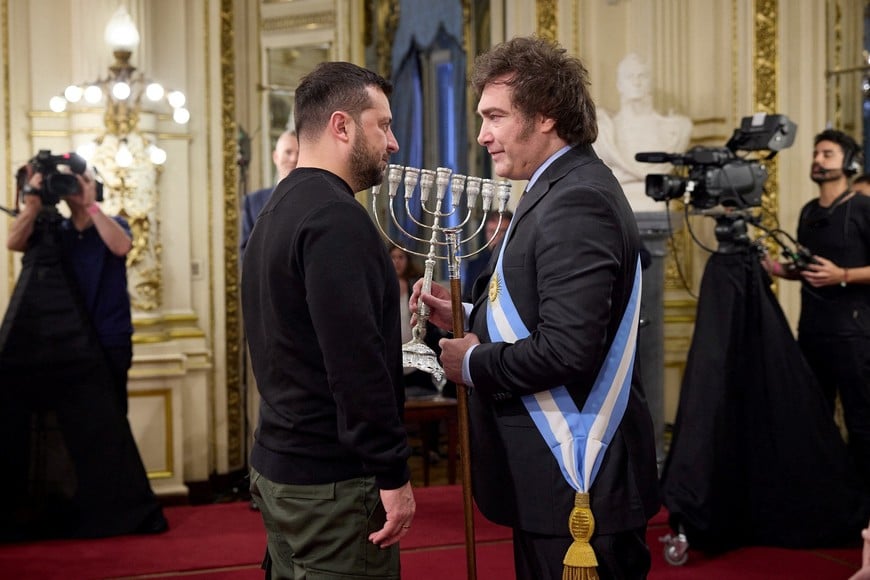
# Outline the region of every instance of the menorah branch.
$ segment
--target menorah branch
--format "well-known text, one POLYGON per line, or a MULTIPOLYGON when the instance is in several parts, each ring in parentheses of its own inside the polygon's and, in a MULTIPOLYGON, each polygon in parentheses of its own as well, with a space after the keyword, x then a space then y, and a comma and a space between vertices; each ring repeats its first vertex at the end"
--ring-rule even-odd
MULTIPOLYGON (((377 225, 383 235, 394 245, 411 254, 425 258, 425 268, 422 287, 422 292, 430 294, 437 260, 448 260, 451 279, 458 282, 460 260, 476 254, 486 246, 464 255, 460 254, 460 244, 476 239, 483 227, 483 223, 464 240, 460 240, 462 229, 469 221, 479 199, 484 216, 491 209, 496 199, 500 215, 505 211, 510 194, 510 182, 496 183, 492 180, 455 174, 449 169, 441 167, 434 171, 391 164, 386 171, 388 213, 400 238, 395 240, 385 232, 380 220, 377 200, 381 198, 382 188, 377 185, 372 191, 372 210, 377 225), (427 237, 410 232, 408 227, 400 220, 396 210, 396 205, 403 205, 411 228, 429 233, 427 237), (412 216, 411 203, 418 188, 420 206, 423 216, 412 216), (396 201, 400 186, 404 186, 404 195, 396 201), (452 221, 457 225, 441 225, 452 221), (464 216, 462 202, 465 196, 464 216), (424 245, 428 246, 425 252, 421 251, 424 245)), ((411 340, 403 346, 403 366, 431 373, 440 390, 444 380, 444 373, 434 352, 424 341, 430 313, 429 307, 420 300, 417 306, 417 319, 411 340)))

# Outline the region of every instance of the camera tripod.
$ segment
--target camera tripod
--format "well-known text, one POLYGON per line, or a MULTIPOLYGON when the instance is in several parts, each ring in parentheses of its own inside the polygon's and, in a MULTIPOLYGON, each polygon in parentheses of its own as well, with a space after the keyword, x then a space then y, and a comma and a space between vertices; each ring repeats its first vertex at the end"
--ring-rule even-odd
POLYGON ((847 451, 813 375, 803 356, 752 244, 744 236, 740 217, 717 219, 717 235, 722 247, 710 257, 703 275, 695 326, 684 374, 672 441, 662 476, 662 490, 673 533, 662 538, 665 559, 674 566, 686 563, 690 542, 695 549, 719 553, 739 546, 766 545, 793 548, 841 544, 853 540, 866 521, 868 507, 847 451))
POLYGON ((22 268, 0 329, 0 438, 0 461, 7 473, 0 481, 0 496, 16 499, 0 506, 0 541, 56 537, 93 537, 145 531, 147 526, 162 519, 128 423, 114 396, 109 366, 62 250, 61 217, 55 206, 44 206, 39 214, 22 261, 22 268))
POLYGON ((718 244, 717 252, 721 253, 730 254, 738 253, 744 251, 751 246, 751 240, 748 233, 748 225, 755 221, 753 217, 746 212, 735 212, 715 216, 716 224, 714 231, 718 244))

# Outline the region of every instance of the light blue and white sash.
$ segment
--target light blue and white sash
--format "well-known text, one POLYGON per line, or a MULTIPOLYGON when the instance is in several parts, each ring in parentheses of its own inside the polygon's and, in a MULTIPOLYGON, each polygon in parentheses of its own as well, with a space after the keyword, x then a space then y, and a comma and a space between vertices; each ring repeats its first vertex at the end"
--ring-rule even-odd
MULTIPOLYGON (((589 492, 603 459, 604 453, 621 421, 627 406, 635 357, 639 317, 639 305, 642 281, 640 261, 638 258, 634 283, 630 299, 604 363, 580 412, 565 386, 560 386, 536 394, 523 396, 522 400, 557 461, 567 482, 578 492, 589 492)), ((490 284, 487 312, 487 327, 491 341, 513 343, 531 334, 520 318, 504 281, 502 264, 504 251, 508 238, 506 234, 490 284)))

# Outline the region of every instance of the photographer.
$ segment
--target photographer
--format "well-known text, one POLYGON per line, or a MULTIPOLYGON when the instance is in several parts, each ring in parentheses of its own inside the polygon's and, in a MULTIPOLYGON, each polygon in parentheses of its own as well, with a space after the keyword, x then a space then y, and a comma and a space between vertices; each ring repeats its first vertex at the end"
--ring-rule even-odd
POLYGON ((842 402, 850 449, 866 485, 870 488, 870 289, 867 285, 870 281, 870 197, 859 195, 850 187, 849 178, 859 172, 860 147, 850 136, 835 130, 825 130, 816 136, 810 177, 818 186, 820 194, 801 209, 796 239, 811 254, 800 268, 764 257, 763 265, 770 274, 787 279, 802 280, 802 306, 798 332, 801 349, 820 383, 832 412, 838 391, 842 402))
MULTIPOLYGON (((127 410, 127 375, 132 359, 132 325, 127 283, 125 257, 132 247, 130 230, 124 218, 104 215, 97 203, 97 184, 93 170, 89 167, 81 174, 72 174, 78 183, 78 192, 62 197, 70 210, 70 216, 59 223, 59 240, 63 262, 73 275, 88 315, 93 325, 109 366, 119 410, 126 416, 127 410)), ((34 239, 37 220, 43 210, 44 176, 28 164, 19 170, 20 179, 24 184, 21 188, 22 206, 7 238, 7 249, 24 252, 39 240, 34 239)))
POLYGON ((83 538, 166 531, 168 524, 150 484, 127 418, 127 374, 132 362, 132 326, 125 259, 133 244, 126 220, 103 214, 98 203, 102 198, 102 185, 84 159, 73 153, 54 155, 43 149, 16 173, 20 207, 7 239, 8 249, 24 252, 21 271, 0 330, 0 441, 0 464, 7 467, 8 477, 0 479, 0 495, 16 499, 0 508, 0 542, 52 538, 83 538), (69 217, 62 217, 57 207, 63 200, 69 208, 69 217))

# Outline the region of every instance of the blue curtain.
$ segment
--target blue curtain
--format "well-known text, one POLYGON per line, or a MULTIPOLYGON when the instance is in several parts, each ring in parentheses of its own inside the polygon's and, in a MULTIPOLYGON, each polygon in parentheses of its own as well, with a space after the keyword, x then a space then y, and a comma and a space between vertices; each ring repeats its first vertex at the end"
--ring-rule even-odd
MULTIPOLYGON (((457 173, 466 173, 468 146, 466 135, 466 55, 462 47, 462 9, 460 1, 436 2, 429 0, 400 0, 401 16, 392 53, 392 81, 395 87, 392 100, 395 133, 400 149, 391 162, 409 166, 430 169, 446 167, 457 173), (424 136, 424 111, 436 114, 438 140, 428 144, 434 151, 426 151, 427 142, 424 136), (431 54, 447 50, 450 58, 433 63, 434 70, 423 70, 423 62, 431 62, 431 54), (435 80, 434 94, 423 94, 424 76, 435 80), (427 159, 435 159, 432 167, 424 165, 427 159)), ((404 210, 404 204, 396 203, 396 210, 400 221, 407 230, 428 239, 426 232, 417 232, 404 210)), ((419 219, 422 212, 415 193, 411 212, 419 219)), ((457 217, 442 221, 442 225, 452 225, 459 222, 457 217)), ((390 235, 398 235, 398 229, 391 224, 390 235)), ((443 208, 449 208, 450 199, 446 199, 443 208)), ((446 269, 438 273, 446 276, 446 269)), ((429 248, 416 248, 424 251, 429 248)))
MULTIPOLYGON (((414 167, 422 167, 424 157, 423 144, 423 103, 422 80, 419 60, 416 54, 409 53, 401 64, 392 81, 394 86, 391 107, 393 114, 393 131, 399 145, 399 151, 391 157, 391 163, 414 167)), ((403 203, 397 199, 395 205, 397 217, 405 230, 412 234, 418 234, 413 224, 406 214, 403 203)), ((392 239, 405 245, 397 227, 390 218, 388 233, 392 239)), ((416 215, 420 214, 419 197, 415 196, 412 201, 411 211, 416 215)), ((397 198, 403 197, 404 189, 400 186, 397 198)), ((388 187, 386 182, 383 187, 388 187)))

